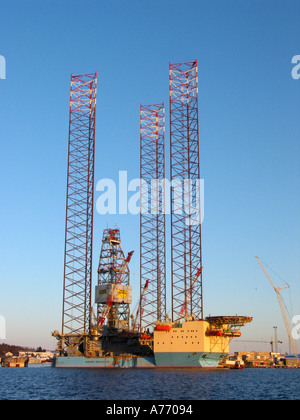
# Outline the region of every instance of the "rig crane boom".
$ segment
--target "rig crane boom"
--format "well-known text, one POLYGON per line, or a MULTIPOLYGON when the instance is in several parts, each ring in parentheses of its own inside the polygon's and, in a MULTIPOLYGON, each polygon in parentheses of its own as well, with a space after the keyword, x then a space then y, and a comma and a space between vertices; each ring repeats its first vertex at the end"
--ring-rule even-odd
POLYGON ((286 282, 285 284, 281 286, 276 288, 273 282, 265 268, 257 255, 254 256, 257 260, 263 271, 270 283, 276 293, 278 299, 282 314, 285 324, 288 335, 292 348, 294 354, 297 361, 298 366, 299 364, 299 359, 298 354, 294 340, 292 336, 291 330, 290 327, 284 307, 284 304, 282 298, 280 294, 280 290, 284 289, 289 288, 289 286, 286 282))
MULTIPOLYGON (((132 331, 135 332, 137 323, 139 316, 142 317, 144 309, 144 305, 146 301, 147 294, 149 286, 149 280, 146 280, 146 282, 142 292, 136 313, 132 323, 132 331)), ((138 326, 138 331, 140 331, 141 326, 140 322, 138 326)))
POLYGON ((186 315, 185 316, 187 319, 187 307, 192 298, 193 292, 194 289, 198 281, 199 276, 200 277, 203 267, 200 267, 197 272, 193 280, 193 282, 187 293, 185 302, 182 306, 180 313, 180 316, 186 315))

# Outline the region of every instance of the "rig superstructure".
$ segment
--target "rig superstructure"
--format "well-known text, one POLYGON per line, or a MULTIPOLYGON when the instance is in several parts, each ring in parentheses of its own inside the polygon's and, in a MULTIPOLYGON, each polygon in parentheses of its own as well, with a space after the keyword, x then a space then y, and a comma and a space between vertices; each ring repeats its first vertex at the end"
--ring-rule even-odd
POLYGON ((124 256, 119 228, 104 229, 98 271, 98 283, 95 288, 96 312, 91 304, 92 286, 93 215, 96 93, 97 89, 97 73, 71 77, 71 88, 65 253, 63 316, 62 333, 56 331, 52 334, 57 338, 60 356, 53 360, 53 367, 93 367, 97 368, 126 367, 154 368, 158 367, 189 368, 215 368, 228 353, 231 340, 240 336, 240 328, 253 319, 246 316, 231 316, 203 317, 201 218, 201 203, 198 104, 198 65, 194 62, 170 64, 169 69, 170 105, 170 152, 171 270, 171 315, 167 313, 166 246, 167 180, 165 178, 165 104, 140 105, 140 176, 141 180, 140 245, 140 297, 136 308, 131 315, 132 292, 129 267, 133 251, 124 256), (147 188, 151 183, 151 194, 147 188))

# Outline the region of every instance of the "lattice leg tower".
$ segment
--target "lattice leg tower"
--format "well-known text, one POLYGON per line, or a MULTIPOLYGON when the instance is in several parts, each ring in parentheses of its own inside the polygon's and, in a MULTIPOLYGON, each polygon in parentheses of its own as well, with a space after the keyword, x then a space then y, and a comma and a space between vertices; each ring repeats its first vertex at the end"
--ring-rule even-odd
POLYGON ((172 320, 179 319, 182 306, 186 304, 185 314, 190 315, 194 314, 198 320, 203 318, 202 284, 202 273, 195 287, 193 285, 193 280, 198 270, 202 265, 200 197, 200 170, 198 114, 198 78, 197 61, 188 63, 170 64, 169 71, 170 93, 170 153, 171 179, 172 185, 177 182, 178 188, 171 188, 171 218, 172 300, 172 320), (191 299, 188 298, 192 286, 193 290, 191 299), (198 208, 198 212, 194 213, 194 208, 198 208))
POLYGON ((161 321, 165 319, 166 311, 166 261, 165 238, 165 213, 164 190, 162 183, 165 178, 165 113, 164 104, 140 106, 140 177, 142 181, 141 190, 140 240, 140 282, 141 293, 147 281, 149 281, 148 287, 147 300, 142 312, 141 313, 140 325, 144 328, 148 328, 154 325, 157 320, 161 321))
POLYGON ((91 292, 93 233, 94 178, 95 132, 96 99, 97 85, 97 73, 92 74, 78 75, 71 75, 69 130, 68 159, 66 214, 65 243, 64 280, 62 334, 78 335, 89 332, 90 326, 91 292))

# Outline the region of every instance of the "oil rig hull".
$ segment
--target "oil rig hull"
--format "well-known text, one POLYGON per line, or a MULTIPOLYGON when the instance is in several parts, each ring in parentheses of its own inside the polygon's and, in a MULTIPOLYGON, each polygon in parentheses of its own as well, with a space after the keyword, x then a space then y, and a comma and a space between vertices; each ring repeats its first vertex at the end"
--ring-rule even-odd
POLYGON ((94 341, 94 353, 88 350, 81 355, 70 351, 53 360, 53 367, 58 368, 197 368, 212 369, 217 368, 219 364, 229 353, 229 345, 232 339, 237 336, 241 327, 253 319, 249 317, 231 316, 206 318, 206 320, 197 320, 193 319, 182 323, 157 323, 154 332, 148 336, 137 335, 116 334, 115 336, 105 335, 94 341))
POLYGON ((98 358, 76 357, 54 357, 52 366, 56 368, 203 368, 210 369, 217 368, 220 361, 228 354, 220 353, 196 353, 185 352, 183 353, 160 353, 152 357, 136 357, 129 355, 118 357, 102 357, 98 358))

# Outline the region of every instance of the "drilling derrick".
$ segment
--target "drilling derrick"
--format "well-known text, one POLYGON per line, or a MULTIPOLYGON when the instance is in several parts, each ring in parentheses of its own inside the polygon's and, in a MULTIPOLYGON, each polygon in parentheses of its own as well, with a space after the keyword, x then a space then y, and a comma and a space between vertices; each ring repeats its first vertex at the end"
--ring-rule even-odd
POLYGON ((200 168, 199 145, 198 110, 198 76, 197 61, 169 65, 170 111, 170 164, 172 188, 171 193, 171 260, 172 269, 171 273, 172 291, 172 320, 180 318, 183 306, 186 318, 192 314, 198 319, 203 319, 202 282, 202 269, 196 285, 194 279, 198 271, 202 266, 200 192, 200 168))
POLYGON ((62 334, 69 335, 89 334, 90 326, 92 271, 93 219, 94 189, 95 122, 97 79, 97 73, 94 74, 76 75, 71 75, 69 130, 67 188, 66 211, 65 244, 63 308, 62 334))
POLYGON ((145 106, 141 105, 140 110, 140 166, 141 192, 140 235, 140 284, 141 296, 145 284, 148 284, 147 295, 147 300, 142 311, 140 313, 140 324, 141 328, 147 328, 154 325, 156 321, 163 321, 166 314, 166 261, 165 238, 165 198, 163 181, 165 180, 165 118, 164 103, 162 104, 145 106))
POLYGON ((99 325, 104 323, 106 318, 108 329, 129 330, 130 309, 129 306, 132 301, 132 290, 130 286, 130 272, 128 266, 132 252, 126 260, 121 245, 120 233, 119 229, 105 229, 103 233, 102 246, 100 256, 98 271, 98 286, 96 286, 95 299, 97 306, 99 325))

